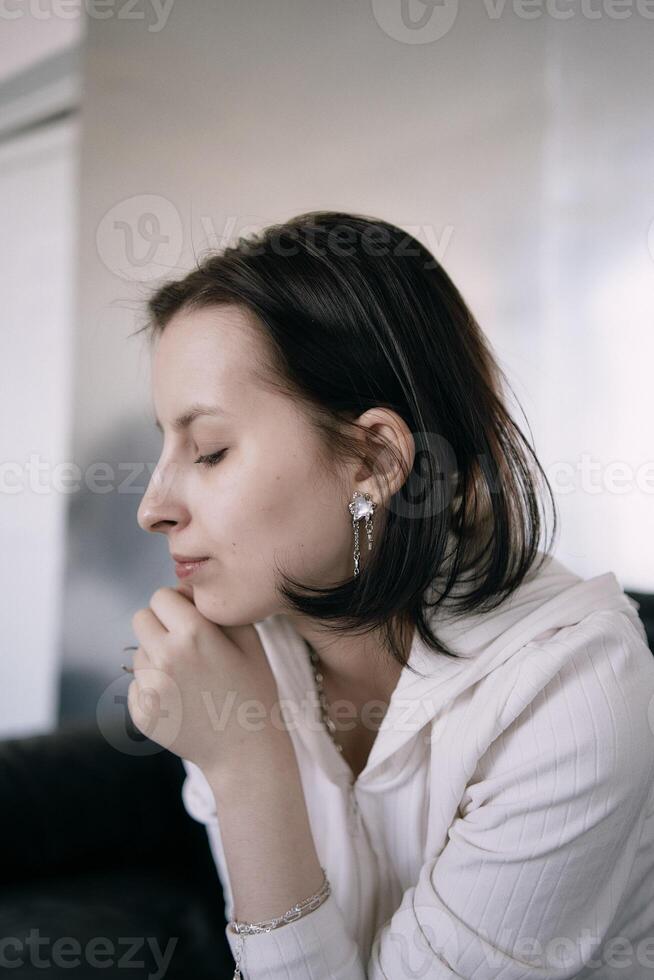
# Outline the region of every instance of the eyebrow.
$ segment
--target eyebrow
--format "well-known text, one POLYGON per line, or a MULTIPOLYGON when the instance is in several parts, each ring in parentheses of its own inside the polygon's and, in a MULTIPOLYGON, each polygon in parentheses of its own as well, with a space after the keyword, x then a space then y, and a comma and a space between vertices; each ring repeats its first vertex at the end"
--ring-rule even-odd
MULTIPOLYGON (((173 421, 171 426, 173 430, 178 432, 188 428, 195 419, 201 416, 229 416, 232 414, 217 406, 206 405, 199 403, 195 403, 173 421)), ((163 433, 163 427, 159 419, 155 417, 155 425, 158 430, 163 433)))

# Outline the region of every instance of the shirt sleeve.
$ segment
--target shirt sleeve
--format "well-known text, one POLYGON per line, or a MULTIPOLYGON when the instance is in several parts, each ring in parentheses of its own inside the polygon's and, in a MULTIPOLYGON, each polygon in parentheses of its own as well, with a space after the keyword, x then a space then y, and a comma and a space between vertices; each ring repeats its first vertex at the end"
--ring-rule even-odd
MULTIPOLYGON (((538 688, 538 667, 519 673, 507 703, 532 688, 538 690, 480 757, 440 855, 423 865, 416 883, 405 891, 398 909, 377 931, 366 963, 348 932, 333 894, 314 912, 266 934, 244 936, 243 976, 251 980, 284 980, 301 975, 317 980, 402 980, 406 978, 485 980, 557 980, 574 979, 599 950, 627 893, 654 780, 653 732, 650 722, 654 700, 654 658, 635 629, 619 614, 598 612, 571 631, 566 663, 538 688)), ((227 926, 227 937, 234 954, 238 938, 227 926)), ((529 657, 538 657, 541 651, 532 647, 529 657)))
POLYGON ((305 977, 317 980, 366 980, 366 973, 358 946, 347 931, 343 915, 332 894, 315 910, 297 920, 267 932, 239 937, 226 924, 225 933, 234 959, 242 937, 241 969, 243 977, 250 980, 292 980, 305 977))

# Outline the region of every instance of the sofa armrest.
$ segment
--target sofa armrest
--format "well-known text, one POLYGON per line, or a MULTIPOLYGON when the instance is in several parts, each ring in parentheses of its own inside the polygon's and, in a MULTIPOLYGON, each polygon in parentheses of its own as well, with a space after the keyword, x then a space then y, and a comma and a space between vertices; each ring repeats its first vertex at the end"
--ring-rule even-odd
POLYGON ((0 744, 0 819, 4 840, 12 842, 3 855, 0 877, 3 881, 85 867, 149 864, 165 853, 167 862, 185 860, 184 845, 196 828, 181 804, 181 786, 185 774, 181 759, 149 741, 150 753, 130 753, 130 739, 117 730, 108 740, 95 726, 74 725, 50 733, 2 740, 0 744), (169 841, 177 840, 180 853, 171 855, 169 841))

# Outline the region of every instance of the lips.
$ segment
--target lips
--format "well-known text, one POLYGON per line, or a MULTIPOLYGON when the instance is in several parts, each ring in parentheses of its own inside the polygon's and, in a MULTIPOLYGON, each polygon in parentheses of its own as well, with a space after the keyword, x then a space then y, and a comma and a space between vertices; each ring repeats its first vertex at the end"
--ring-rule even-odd
POLYGON ((174 561, 181 564, 193 563, 202 561, 207 559, 208 556, 190 556, 182 555, 175 553, 171 553, 171 556, 174 561))
MULTIPOLYGON (((175 573, 178 578, 186 578, 195 574, 204 567, 210 559, 207 557, 203 558, 192 558, 191 560, 175 561, 175 573)), ((180 556, 172 556, 176 557, 180 556)))

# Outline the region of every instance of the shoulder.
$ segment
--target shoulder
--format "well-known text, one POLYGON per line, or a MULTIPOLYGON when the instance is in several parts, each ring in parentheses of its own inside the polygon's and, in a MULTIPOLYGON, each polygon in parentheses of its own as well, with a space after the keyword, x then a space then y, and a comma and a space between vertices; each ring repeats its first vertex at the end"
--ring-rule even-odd
POLYGON ((582 714, 609 713, 616 721, 622 712, 638 714, 641 724, 654 708, 650 703, 654 695, 654 658, 644 638, 628 615, 618 610, 595 610, 575 624, 552 630, 526 644, 505 661, 482 678, 479 683, 485 697, 495 701, 501 721, 508 726, 526 707, 559 710, 566 714, 573 710, 582 714))
POLYGON ((487 692, 493 692, 496 712, 495 735, 479 762, 475 776, 476 788, 467 802, 481 803, 480 793, 502 791, 517 799, 529 786, 532 793, 537 785, 544 802, 555 797, 560 799, 583 798, 585 792, 602 796, 602 807, 636 796, 642 805, 654 778, 654 658, 635 625, 621 611, 597 610, 573 626, 563 628, 544 641, 531 643, 504 665, 502 683, 491 674, 487 679, 487 692))
POLYGON ((446 937, 448 960, 460 975, 471 976, 484 954, 492 953, 496 965, 487 975, 579 977, 587 962, 587 938, 612 941, 612 926, 619 908, 642 919, 642 905, 632 872, 638 861, 644 861, 646 875, 652 830, 650 814, 654 773, 654 659, 634 621, 620 610, 595 610, 578 622, 532 641, 485 678, 484 698, 470 700, 459 732, 468 737, 465 774, 467 781, 444 846, 410 898, 412 907, 425 910, 431 901, 439 910, 438 926, 446 937), (524 961, 523 937, 528 937, 533 964, 524 961))
POLYGON ((561 630, 542 644, 535 643, 525 661, 524 669, 535 677, 541 675, 548 681, 536 697, 534 708, 541 707, 552 716, 574 721, 580 734, 584 725, 595 730, 593 722, 603 722, 602 728, 615 735, 630 739, 649 732, 649 742, 654 741, 651 713, 654 706, 654 657, 630 618, 618 610, 597 610, 575 625, 561 630))

